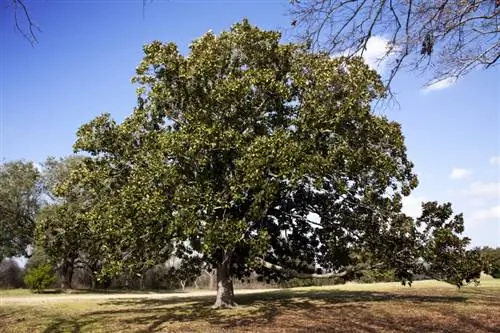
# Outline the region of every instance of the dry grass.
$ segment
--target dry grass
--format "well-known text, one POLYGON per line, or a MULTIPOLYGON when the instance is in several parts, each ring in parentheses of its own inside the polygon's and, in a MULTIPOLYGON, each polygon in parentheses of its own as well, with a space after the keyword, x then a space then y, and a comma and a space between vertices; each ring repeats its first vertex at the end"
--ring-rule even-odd
POLYGON ((36 306, 0 305, 0 332, 193 332, 452 332, 456 333, 487 332, 500 332, 500 280, 487 280, 478 287, 467 287, 461 290, 444 284, 424 281, 415 284, 413 288, 403 287, 397 284, 350 285, 315 288, 300 288, 237 296, 238 309, 213 310, 210 307, 214 297, 200 297, 185 299, 118 299, 100 302, 92 301, 48 303, 36 306))

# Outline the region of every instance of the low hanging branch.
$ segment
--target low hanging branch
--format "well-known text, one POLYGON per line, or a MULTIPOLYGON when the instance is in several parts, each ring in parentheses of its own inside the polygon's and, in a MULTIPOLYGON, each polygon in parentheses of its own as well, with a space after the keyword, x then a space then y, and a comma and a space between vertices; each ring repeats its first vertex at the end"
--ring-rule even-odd
MULTIPOLYGON (((364 269, 374 269, 382 267, 384 263, 379 263, 377 264, 363 267, 359 266, 358 267, 350 266, 347 267, 343 270, 339 272, 319 273, 302 273, 298 272, 294 275, 299 278, 339 278, 344 277, 357 271, 364 269)), ((282 271, 286 271, 282 266, 270 263, 266 261, 261 258, 257 258, 257 261, 264 267, 271 270, 282 271)))

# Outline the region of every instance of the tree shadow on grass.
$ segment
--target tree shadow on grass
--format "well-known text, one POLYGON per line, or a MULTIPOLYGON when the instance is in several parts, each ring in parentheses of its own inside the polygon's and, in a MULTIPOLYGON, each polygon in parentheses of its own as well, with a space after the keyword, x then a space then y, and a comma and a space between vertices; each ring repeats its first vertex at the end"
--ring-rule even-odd
POLYGON ((54 333, 63 332, 80 333, 84 327, 92 324, 98 321, 94 319, 77 318, 79 319, 64 317, 58 317, 53 319, 49 325, 41 333, 54 333))
MULTIPOLYGON (((500 323, 492 323, 489 316, 485 323, 455 309, 468 307, 469 296, 465 294, 451 295, 444 296, 355 291, 310 291, 283 290, 236 296, 237 308, 217 310, 210 308, 215 298, 204 296, 185 298, 153 299, 118 299, 105 302, 103 310, 89 312, 82 321, 71 323, 54 322, 51 329, 44 332, 57 332, 57 327, 74 327, 73 332, 78 332, 82 327, 91 323, 106 323, 110 317, 121 327, 128 327, 134 332, 216 331, 261 332, 307 332, 402 332, 455 332, 459 333, 482 332, 499 332, 493 328, 500 323)), ((488 304, 488 311, 497 312, 500 306, 488 304)))

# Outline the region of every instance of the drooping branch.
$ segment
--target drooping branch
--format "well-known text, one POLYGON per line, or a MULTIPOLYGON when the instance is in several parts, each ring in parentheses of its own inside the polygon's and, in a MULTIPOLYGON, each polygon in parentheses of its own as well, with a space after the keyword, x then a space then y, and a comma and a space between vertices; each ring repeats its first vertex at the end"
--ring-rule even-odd
MULTIPOLYGON (((323 278, 342 277, 347 275, 349 271, 345 270, 346 271, 336 272, 324 273, 320 274, 316 273, 297 273, 296 276, 300 278, 323 278)), ((270 263, 259 258, 258 260, 262 265, 262 266, 271 270, 282 271, 286 270, 281 266, 274 264, 270 263)))
MULTIPOLYGON (((320 273, 306 273, 296 272, 295 276, 299 278, 339 278, 344 277, 355 272, 365 269, 374 269, 383 267, 384 263, 379 263, 374 265, 354 266, 348 266, 343 270, 338 272, 320 273)), ((286 271, 282 266, 270 263, 266 261, 261 258, 257 258, 257 261, 264 267, 271 270, 280 271, 286 271)))

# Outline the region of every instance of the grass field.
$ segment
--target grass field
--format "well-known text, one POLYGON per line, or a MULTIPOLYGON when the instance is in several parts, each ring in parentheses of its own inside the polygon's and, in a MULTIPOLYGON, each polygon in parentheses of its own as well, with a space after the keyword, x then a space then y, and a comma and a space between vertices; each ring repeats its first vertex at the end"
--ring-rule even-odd
POLYGON ((500 332, 500 280, 486 280, 478 287, 468 287, 458 290, 452 286, 432 281, 416 282, 412 288, 404 287, 396 283, 366 284, 350 284, 339 286, 291 289, 236 296, 239 307, 234 309, 212 310, 210 306, 215 297, 195 297, 180 299, 125 299, 78 301, 61 301, 35 305, 20 305, 0 302, 0 332, 194 332, 451 332, 457 333, 488 332, 500 332))

